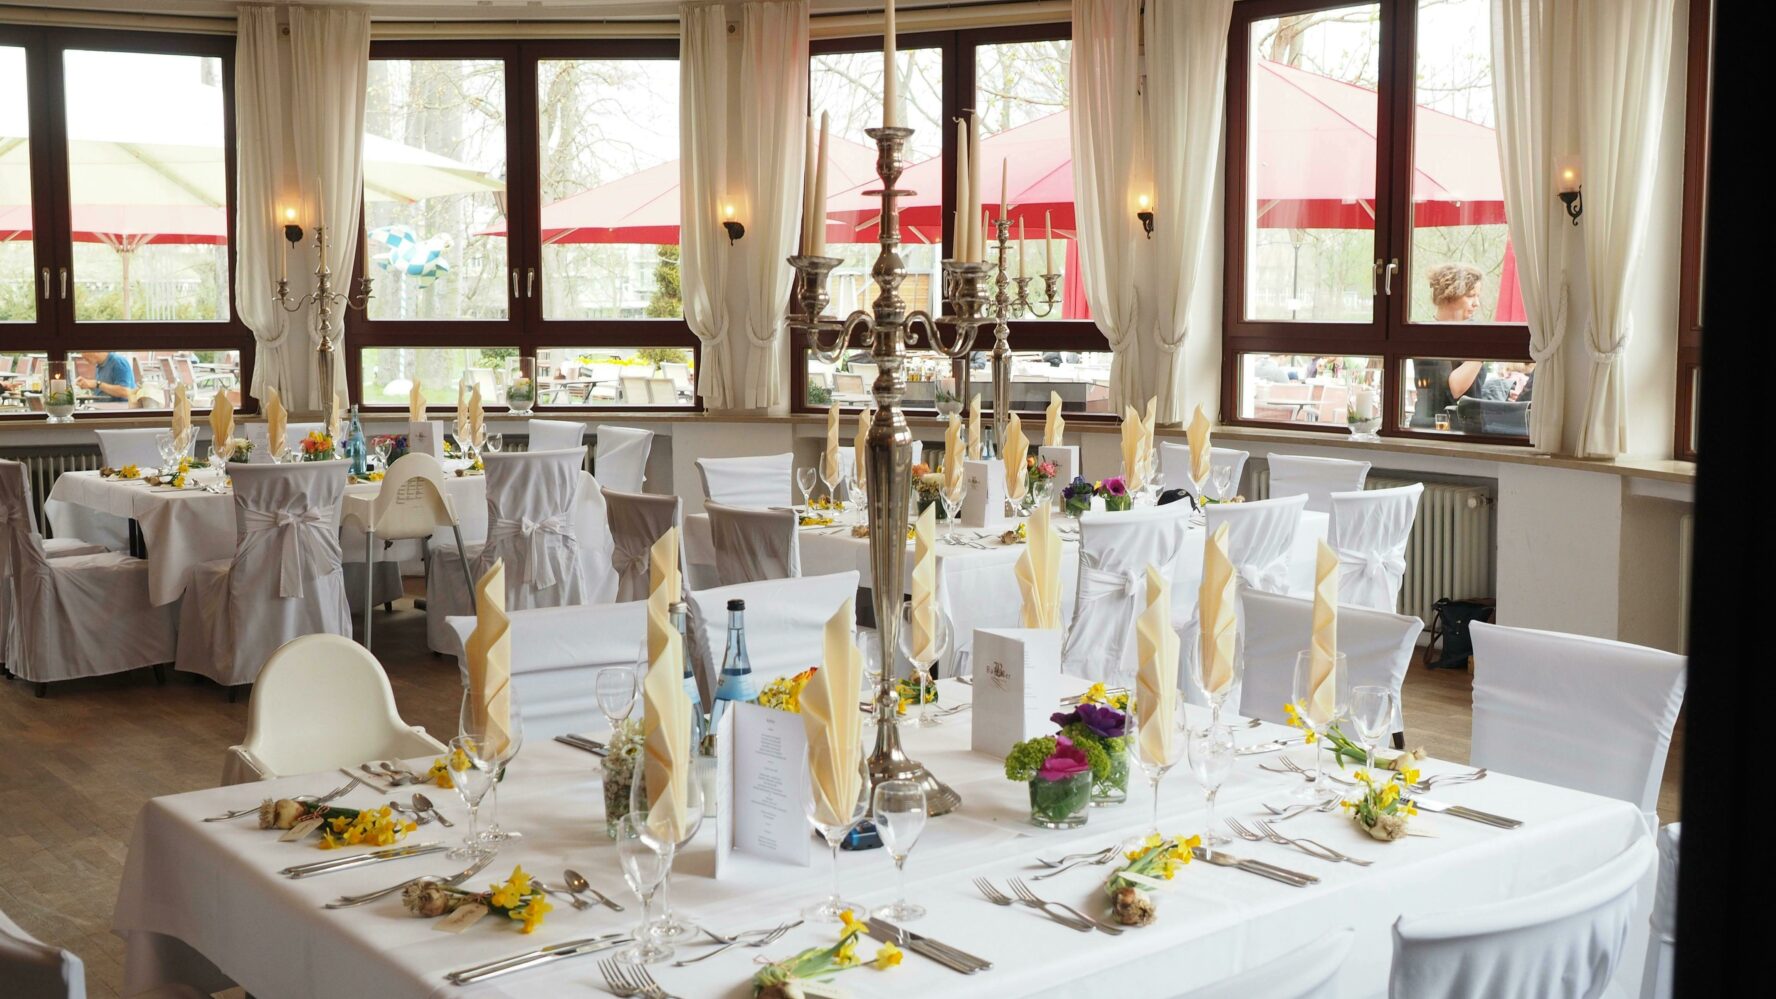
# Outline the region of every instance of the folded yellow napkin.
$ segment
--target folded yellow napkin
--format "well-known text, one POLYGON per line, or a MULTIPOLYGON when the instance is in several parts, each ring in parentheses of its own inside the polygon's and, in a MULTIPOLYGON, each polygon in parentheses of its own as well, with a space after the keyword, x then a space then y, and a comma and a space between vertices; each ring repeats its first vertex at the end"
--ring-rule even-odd
POLYGON ((465 644, 472 721, 476 730, 485 733, 486 743, 482 751, 489 756, 501 756, 509 747, 511 699, 510 678, 511 639, 506 611, 503 560, 497 560, 479 581, 476 588, 476 623, 465 644))
POLYGON ((347 398, 344 393, 339 393, 334 398, 331 403, 327 429, 329 436, 333 438, 337 446, 343 447, 346 427, 346 414, 348 407, 347 398))
POLYGON ((1122 472, 1126 488, 1131 492, 1139 489, 1141 485, 1140 465, 1143 452, 1144 424, 1135 409, 1127 405, 1121 427, 1121 449, 1123 465, 1122 472))
POLYGON ((1156 444, 1156 417, 1157 397, 1150 397, 1146 406, 1142 426, 1142 434, 1141 455, 1144 460, 1151 460, 1156 444))
POLYGON ((422 393, 421 381, 417 377, 412 380, 409 396, 409 417, 411 422, 423 422, 426 417, 426 403, 422 393))
POLYGON ((1015 503, 1026 493, 1028 442, 1021 428, 1021 420, 1015 412, 1009 417, 1005 441, 1001 442, 1003 463, 1005 468, 1005 485, 1007 498, 1015 503))
POLYGON ((481 447, 485 441, 485 415, 480 385, 478 383, 472 387, 469 399, 469 414, 471 439, 476 447, 481 447))
POLYGON ((212 448, 219 451, 225 448, 226 442, 232 438, 233 426, 233 410, 227 388, 219 388, 215 394, 209 419, 212 432, 212 448))
POLYGON ((648 825, 658 836, 676 842, 683 838, 688 825, 688 774, 690 747, 689 704, 682 681, 684 651, 681 638, 671 619, 671 605, 679 599, 678 538, 676 529, 668 529, 650 549, 650 586, 647 598, 646 626, 649 666, 643 682, 643 731, 644 777, 649 805, 648 825))
POLYGON ((851 633, 855 610, 850 597, 824 625, 824 661, 803 689, 799 701, 808 744, 807 754, 815 822, 830 827, 849 825, 862 789, 859 768, 861 749, 861 717, 859 692, 864 672, 863 656, 854 643, 851 633))
POLYGON ((1177 762, 1179 745, 1175 730, 1175 720, 1178 673, 1178 639, 1170 624, 1170 585, 1164 575, 1150 564, 1146 573, 1146 601, 1136 621, 1137 652, 1138 656, 1135 701, 1140 759, 1149 763, 1169 765, 1177 762))
POLYGON ((185 386, 181 384, 175 384, 172 390, 170 430, 175 438, 180 438, 191 429, 190 415, 190 406, 185 386))
POLYGON ((839 481, 842 468, 840 459, 839 430, 840 409, 838 403, 834 402, 829 407, 827 415, 827 427, 825 448, 823 457, 822 480, 830 484, 835 484, 839 481))
POLYGON ((923 510, 915 521, 914 536, 915 547, 911 581, 911 608, 912 630, 911 641, 919 662, 928 663, 936 657, 937 651, 935 647, 937 606, 935 593, 937 582, 935 553, 936 533, 936 505, 932 504, 923 510))
POLYGON ((267 438, 270 451, 275 455, 283 448, 288 446, 287 435, 287 415, 276 387, 268 387, 266 399, 267 438))
POLYGON ((1310 648, 1312 664, 1310 701, 1306 706, 1309 722, 1323 726, 1331 720, 1336 709, 1336 692, 1334 658, 1337 652, 1337 623, 1339 560, 1335 551, 1323 539, 1318 542, 1310 648))
POLYGON ((967 456, 969 460, 979 460, 982 452, 981 417, 981 406, 980 397, 978 393, 971 396, 968 406, 968 425, 967 456))
POLYGON ((1229 526, 1223 522, 1205 542, 1203 574, 1199 592, 1199 615, 1201 648, 1200 677, 1204 690, 1212 694, 1220 693, 1233 682, 1237 637, 1237 574, 1228 551, 1229 526))
POLYGON ((1209 479, 1211 471, 1211 459, 1210 424, 1199 404, 1186 431, 1190 455, 1190 476, 1194 483, 1205 483, 1209 479))
POLYGON ((1051 397, 1047 407, 1043 442, 1045 446, 1061 446, 1063 442, 1063 435, 1066 422, 1062 415, 1062 400, 1058 393, 1051 391, 1051 397))
POLYGON ((960 505, 959 501, 965 482, 965 474, 963 446, 961 442, 961 423, 959 415, 951 414, 945 434, 944 469, 944 491, 951 501, 960 505))
POLYGON ((458 380, 458 396, 455 419, 453 426, 454 434, 459 442, 467 441, 471 427, 467 397, 467 388, 463 380, 458 380))
POLYGON ((873 412, 866 407, 859 410, 857 431, 854 440, 854 478, 860 487, 867 489, 865 478, 865 471, 867 466, 866 453, 867 440, 873 421, 873 412))
POLYGON ((1061 539, 1050 523, 1050 504, 1039 504, 1030 517, 1027 529, 1027 544, 1014 569, 1022 596, 1021 622, 1024 628, 1060 629, 1060 597, 1061 539))

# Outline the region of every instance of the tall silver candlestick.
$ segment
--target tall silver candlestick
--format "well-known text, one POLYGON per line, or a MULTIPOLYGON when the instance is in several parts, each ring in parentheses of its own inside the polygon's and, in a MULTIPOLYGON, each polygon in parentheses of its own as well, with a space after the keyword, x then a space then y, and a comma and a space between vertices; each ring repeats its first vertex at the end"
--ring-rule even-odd
MULTIPOLYGON (((328 244, 326 225, 316 225, 314 229, 314 243, 316 252, 315 291, 307 295, 291 297, 287 279, 281 277, 276 283, 275 299, 286 312, 295 313, 311 303, 317 307, 317 341, 315 349, 318 368, 317 381, 322 414, 328 412, 336 397, 334 354, 334 308, 365 310, 372 296, 373 280, 367 276, 359 279, 356 294, 335 292, 332 285, 333 278, 326 252, 328 244)), ((290 239, 293 245, 301 240, 301 229, 289 225, 284 231, 296 233, 290 239)))
MULTIPOLYGON (((990 356, 994 398, 992 415, 993 439, 996 447, 1003 447, 1011 410, 1010 379, 1011 356, 1008 344, 1008 320, 1020 318, 1028 314, 1040 319, 1049 316, 1058 302, 1057 293, 1060 274, 1042 274, 1044 293, 1041 300, 1033 302, 1029 296, 1030 276, 1012 276, 1007 260, 1010 249, 1010 219, 1002 217, 994 221, 995 233, 996 272, 993 277, 994 291, 990 316, 993 321, 994 345, 990 356)), ((1022 253, 1021 241, 1017 249, 1022 253)))

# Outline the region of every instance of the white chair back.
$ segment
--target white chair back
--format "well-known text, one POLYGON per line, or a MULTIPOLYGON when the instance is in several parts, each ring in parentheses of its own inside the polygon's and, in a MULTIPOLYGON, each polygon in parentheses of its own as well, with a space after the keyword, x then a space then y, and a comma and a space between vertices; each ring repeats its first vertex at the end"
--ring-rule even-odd
POLYGON ((72 952, 40 943, 0 911, 0 979, 6 983, 9 994, 32 999, 85 999, 85 972, 82 960, 72 952))
MULTIPOLYGON (((639 600, 626 603, 596 604, 515 611, 509 614, 512 655, 512 687, 527 739, 534 741, 571 733, 582 733, 603 728, 596 692, 596 672, 611 666, 637 666, 645 633, 646 603, 639 600)), ((447 622, 459 638, 457 649, 464 649, 475 624, 475 617, 452 616, 447 622)), ((459 663, 466 683, 466 664, 459 656, 459 663)))
POLYGON ((1649 922, 1649 938, 1641 984, 1640 999, 1671 999, 1674 993, 1675 947, 1681 822, 1662 826, 1657 837, 1658 871, 1654 903, 1649 922))
POLYGON ((680 528, 681 565, 684 561, 682 501, 678 497, 624 492, 605 486, 603 492, 613 545, 611 560, 618 579, 616 601, 621 602, 646 599, 649 583, 649 550, 668 529, 680 528))
POLYGON ((41 573, 47 571, 47 558, 30 509, 30 496, 24 464, 0 458, 0 600, 5 600, 4 587, 9 584, 13 574, 22 572, 41 573))
POLYGON ((438 529, 458 524, 458 519, 446 487, 441 463, 429 454, 409 452, 390 465, 372 502, 371 527, 378 537, 386 541, 429 537, 438 529))
POLYGON ((579 547, 586 604, 606 604, 616 601, 618 581, 612 558, 614 545, 603 492, 597 480, 591 474, 581 471, 579 475, 574 510, 575 531, 579 547))
POLYGON ((94 430, 101 452, 101 461, 106 467, 119 468, 130 465, 158 467, 163 462, 154 439, 160 434, 167 432, 166 428, 141 428, 134 429, 94 430))
POLYGON ((1308 510, 1329 513, 1331 493, 1361 490, 1371 467, 1371 462, 1344 459, 1272 454, 1267 460, 1270 471, 1270 498, 1306 495, 1308 510))
POLYGON ((774 455, 725 458, 698 458, 696 464, 707 501, 733 507, 760 509, 784 506, 793 502, 793 452, 774 455))
POLYGON ((1597 638, 1476 623, 1470 627, 1474 645, 1473 718, 1470 764, 1517 776, 1634 802, 1648 817, 1654 815, 1672 731, 1682 703, 1685 684, 1685 656, 1597 638))
POLYGON ((1405 558, 1424 485, 1418 482, 1403 487, 1335 493, 1331 495, 1328 542, 1340 559, 1339 601, 1384 611, 1396 610, 1406 567, 1405 558))
POLYGON ((727 586, 764 580, 800 577, 798 516, 792 509, 749 509, 710 502, 705 504, 720 585, 727 586))
POLYGON ((1062 672, 1099 682, 1132 677, 1135 649, 1131 638, 1134 619, 1145 597, 1145 571, 1150 564, 1168 571, 1177 559, 1189 527, 1190 506, 1186 503, 1171 504, 1121 512, 1087 513, 1080 517, 1081 535, 1076 600, 1062 655, 1062 672))
POLYGON ((445 751, 443 745, 401 719, 386 673, 374 655, 344 635, 312 634, 294 639, 276 650, 263 665, 250 699, 248 731, 229 765, 245 764, 244 771, 230 775, 253 779, 354 766, 367 760, 407 758, 445 751))
POLYGON ((529 451, 549 451, 582 447, 586 425, 580 422, 537 419, 529 419, 527 430, 529 451))
POLYGON ((1485 999, 1559 997, 1590 999, 1603 995, 1619 962, 1632 921, 1637 885, 1653 861, 1654 849, 1649 836, 1640 836, 1626 849, 1598 869, 1566 883, 1527 895, 1454 912, 1402 917, 1394 923, 1394 951, 1389 983, 1390 999, 1485 999))
POLYGON ((231 656, 238 682, 250 682, 274 651, 292 639, 319 632, 351 637, 352 627, 344 585, 339 540, 340 509, 347 480, 348 460, 258 465, 235 463, 230 468, 235 494, 237 548, 228 576, 229 616, 233 627, 231 656))
POLYGON ((1305 946, 1264 964, 1218 982, 1185 993, 1182 999, 1250 999, 1261 996, 1267 999, 1338 999, 1337 977, 1350 951, 1356 934, 1354 929, 1346 928, 1322 936, 1305 946))
POLYGON ((584 446, 561 450, 485 454, 488 531, 477 565, 477 574, 486 572, 497 559, 505 562, 508 609, 585 603, 585 583, 580 561, 575 504, 585 457, 584 446))
MULTIPOLYGON (((1210 497, 1219 500, 1231 499, 1232 495, 1238 494, 1245 464, 1250 454, 1244 451, 1211 446, 1210 453, 1212 476, 1205 485, 1210 497), (1230 469, 1230 492, 1228 496, 1215 496, 1213 476, 1223 469, 1230 469)), ((1160 470, 1166 489, 1179 488, 1194 494, 1189 474, 1190 466, 1190 454, 1188 445, 1163 440, 1160 444, 1160 470)))
POLYGON ((761 683, 817 665, 822 661, 824 626, 842 604, 856 594, 860 575, 856 570, 827 575, 755 582, 690 592, 688 598, 690 617, 689 630, 700 687, 710 696, 718 684, 727 632, 727 602, 732 599, 744 599, 747 648, 752 670, 761 683))
POLYGON ((602 424, 595 427, 594 473, 604 488, 629 493, 641 493, 644 487, 646 468, 653 435, 651 431, 602 424))
MULTIPOLYGON (((1314 604, 1308 599, 1255 591, 1241 587, 1241 622, 1245 668, 1239 691, 1230 696, 1243 715, 1280 723, 1285 722, 1284 704, 1291 699, 1297 654, 1309 648, 1314 604)), ((1423 624, 1419 618, 1343 605, 1338 609, 1338 650, 1346 655, 1347 686, 1384 685, 1399 694, 1423 624)), ((1199 702, 1194 685, 1187 682, 1182 686, 1191 702, 1199 702)), ((1194 623, 1183 638, 1187 642, 1197 641, 1194 623)), ((1397 711, 1393 730, 1403 731, 1402 717, 1397 711)))
POLYGON ((1240 503, 1211 504, 1205 512, 1205 525, 1211 537, 1222 523, 1229 526, 1228 544, 1229 554, 1242 583, 1253 589, 1273 593, 1287 593, 1289 582, 1289 557, 1304 508, 1308 501, 1305 495, 1294 496, 1240 503))

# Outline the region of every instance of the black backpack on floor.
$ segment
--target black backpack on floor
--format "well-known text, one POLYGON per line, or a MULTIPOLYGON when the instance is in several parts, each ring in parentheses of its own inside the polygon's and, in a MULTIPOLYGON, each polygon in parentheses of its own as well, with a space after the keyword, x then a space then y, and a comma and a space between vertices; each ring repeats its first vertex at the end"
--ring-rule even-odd
POLYGON ((1492 623, 1496 601, 1492 598, 1476 598, 1457 600, 1445 597, 1434 602, 1429 642, 1424 650, 1423 661, 1427 668, 1467 669, 1473 650, 1468 624, 1477 620, 1492 623))

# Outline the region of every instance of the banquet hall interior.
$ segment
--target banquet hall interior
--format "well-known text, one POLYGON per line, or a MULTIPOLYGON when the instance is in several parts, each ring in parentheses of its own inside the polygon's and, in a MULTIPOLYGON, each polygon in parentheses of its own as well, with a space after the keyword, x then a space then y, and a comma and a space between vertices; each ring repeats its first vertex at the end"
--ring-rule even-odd
POLYGON ((1756 114, 1750 4, 1661 0, 0 0, 0 957, 0 996, 39 997, 580 996, 1586 997, 1739 995, 1762 875, 1750 838, 1761 611, 1755 604, 1758 393, 1701 386, 1737 363, 1764 313, 1767 270, 1737 216, 1759 157, 1713 155, 1756 114))

